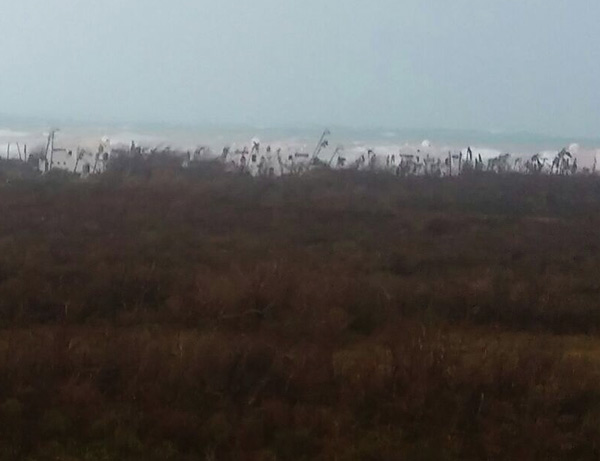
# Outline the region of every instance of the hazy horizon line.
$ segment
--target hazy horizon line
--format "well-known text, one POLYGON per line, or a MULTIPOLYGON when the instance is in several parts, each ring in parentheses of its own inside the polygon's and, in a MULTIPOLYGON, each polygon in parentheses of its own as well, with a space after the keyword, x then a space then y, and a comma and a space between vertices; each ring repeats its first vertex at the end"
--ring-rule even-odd
POLYGON ((319 133, 324 130, 350 132, 368 132, 382 136, 386 134, 397 135, 418 135, 426 139, 428 132, 432 135, 467 136, 479 136, 484 135, 496 138, 530 138, 548 141, 600 142, 600 136, 577 134, 550 133, 534 130, 487 129, 479 128, 436 127, 369 125, 357 125, 338 123, 324 123, 304 121, 279 123, 264 123, 229 121, 198 121, 120 120, 116 119, 112 120, 78 117, 14 115, 0 112, 0 124, 7 125, 2 128, 18 128, 18 125, 50 128, 63 126, 77 128, 118 128, 155 129, 181 129, 185 130, 200 129, 245 130, 268 131, 272 130, 289 131, 303 131, 314 130, 319 133))

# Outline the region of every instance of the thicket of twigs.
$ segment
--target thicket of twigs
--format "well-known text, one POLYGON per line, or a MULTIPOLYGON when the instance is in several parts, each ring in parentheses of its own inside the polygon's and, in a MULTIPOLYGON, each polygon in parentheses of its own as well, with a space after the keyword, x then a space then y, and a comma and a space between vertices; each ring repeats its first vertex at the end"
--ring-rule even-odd
POLYGON ((597 459, 600 455, 600 361, 594 353, 600 328, 600 180, 593 177, 567 177, 475 175, 448 179, 404 178, 369 173, 316 171, 302 177, 258 179, 226 174, 211 162, 185 170, 166 158, 155 156, 150 159, 124 159, 101 177, 83 180, 65 175, 35 176, 1 163, 0 207, 0 459, 174 460, 185 459, 285 460, 312 459, 364 460, 597 459))

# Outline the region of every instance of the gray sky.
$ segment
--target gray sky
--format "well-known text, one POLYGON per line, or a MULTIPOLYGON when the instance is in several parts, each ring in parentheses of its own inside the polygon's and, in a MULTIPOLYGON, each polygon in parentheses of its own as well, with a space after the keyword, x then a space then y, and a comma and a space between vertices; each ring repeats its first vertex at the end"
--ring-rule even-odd
POLYGON ((560 135, 597 136, 600 132, 600 2, 594 0, 131 0, 1 0, 0 114, 106 121, 280 125, 311 123, 366 127, 466 129, 528 131, 560 135))

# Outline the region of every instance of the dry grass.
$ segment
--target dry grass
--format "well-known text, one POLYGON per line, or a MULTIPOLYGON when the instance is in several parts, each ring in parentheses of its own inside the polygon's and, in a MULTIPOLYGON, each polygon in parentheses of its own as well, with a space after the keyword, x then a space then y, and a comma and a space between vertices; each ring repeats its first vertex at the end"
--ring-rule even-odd
POLYGON ((1 459, 267 459, 425 459, 597 459, 600 454, 600 395, 597 333, 600 327, 599 268, 600 182, 591 177, 569 178, 502 176, 474 176, 444 180, 324 172, 301 178, 262 180, 226 175, 215 164, 184 171, 159 156, 148 162, 122 160, 109 175, 86 181, 62 177, 18 179, 0 185, 0 447, 1 459))

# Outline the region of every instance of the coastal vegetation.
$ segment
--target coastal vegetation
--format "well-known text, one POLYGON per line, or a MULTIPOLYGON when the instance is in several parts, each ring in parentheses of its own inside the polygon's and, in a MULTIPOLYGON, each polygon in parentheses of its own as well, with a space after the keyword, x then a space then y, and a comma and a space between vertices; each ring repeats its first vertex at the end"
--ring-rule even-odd
POLYGON ((25 165, 0 160, 0 460, 230 460, 501 460, 534 459, 597 460, 600 455, 600 179, 596 177, 474 173, 449 178, 405 177, 367 172, 315 170, 300 177, 256 178, 224 172, 218 162, 202 162, 185 169, 165 155, 114 160, 107 173, 86 179, 67 174, 39 175, 25 165))

